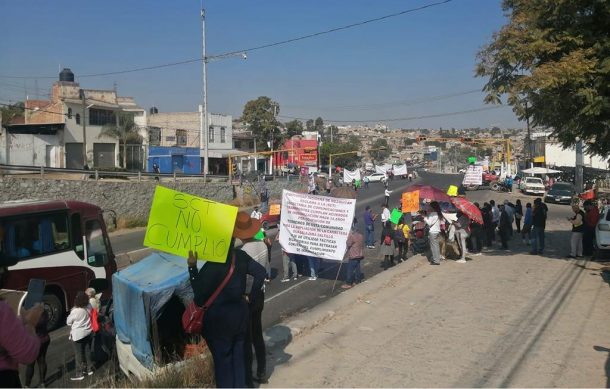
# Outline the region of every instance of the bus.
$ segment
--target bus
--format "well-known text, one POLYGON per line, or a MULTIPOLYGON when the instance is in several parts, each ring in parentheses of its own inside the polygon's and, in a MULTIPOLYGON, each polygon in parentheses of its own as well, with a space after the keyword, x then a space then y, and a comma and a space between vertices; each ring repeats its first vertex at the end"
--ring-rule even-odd
POLYGON ((18 263, 11 267, 3 288, 25 291, 31 278, 45 279, 46 285, 43 301, 44 307, 49 316, 48 329, 55 329, 63 325, 65 315, 71 309, 77 292, 92 286, 101 296, 102 303, 111 297, 111 276, 117 269, 101 208, 95 205, 77 201, 26 201, 0 203, 0 226, 4 236, 0 244, 0 252, 8 256, 19 258, 18 263))

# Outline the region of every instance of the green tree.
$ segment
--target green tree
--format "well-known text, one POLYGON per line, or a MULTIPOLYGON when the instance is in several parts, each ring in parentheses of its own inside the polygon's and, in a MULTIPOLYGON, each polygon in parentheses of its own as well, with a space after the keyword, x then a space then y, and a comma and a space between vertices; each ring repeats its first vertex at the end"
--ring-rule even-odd
POLYGON ((314 125, 314 130, 319 133, 322 137, 324 134, 324 123, 322 118, 321 117, 317 117, 315 120, 314 125))
POLYGON ((349 145, 353 145, 354 146, 354 150, 357 150, 362 148, 362 143, 359 137, 353 134, 350 134, 348 137, 347 142, 349 145))
POLYGON ((257 143, 266 148, 267 142, 272 140, 275 150, 282 140, 279 128, 280 124, 276 118, 280 111, 279 104, 266 96, 261 96, 256 99, 248 101, 245 105, 240 120, 245 123, 256 139, 257 143))
POLYGON ((133 113, 119 112, 118 117, 118 124, 108 124, 103 126, 98 137, 105 136, 118 139, 119 143, 123 145, 122 156, 121 160, 123 162, 121 167, 126 168, 127 164, 127 152, 126 145, 129 143, 142 143, 142 138, 138 132, 139 127, 134 122, 134 117, 133 113))
POLYGON ((565 147, 574 144, 577 137, 586 140, 590 151, 604 156, 610 153, 610 30, 610 2, 605 0, 504 0, 502 5, 509 18, 508 23, 498 32, 494 34, 491 42, 478 53, 477 76, 489 78, 484 89, 487 93, 485 101, 489 103, 501 103, 503 97, 521 120, 530 119, 533 124, 550 128, 565 147))
POLYGON ((306 121, 306 130, 309 131, 314 131, 315 127, 314 124, 314 120, 312 119, 310 119, 306 121))
POLYGON ((301 135, 303 131, 303 125, 301 121, 297 120, 295 120, 285 123, 286 132, 286 136, 289 140, 292 136, 297 135, 301 135))
POLYGON ((410 146, 416 143, 417 143, 416 139, 410 138, 405 138, 404 141, 404 146, 410 146))
POLYGON ((358 155, 359 151, 359 147, 356 145, 348 142, 344 143, 334 142, 324 142, 320 148, 320 160, 322 165, 328 165, 329 161, 329 157, 332 153, 332 165, 344 167, 351 169, 355 168, 361 160, 361 156, 358 155), (339 155, 333 155, 335 154, 341 154, 339 155))
POLYGON ((2 115, 2 125, 8 124, 17 116, 24 116, 24 102, 18 102, 11 105, 4 106, 0 106, 0 111, 2 115))
POLYGON ((370 157, 375 161, 382 162, 390 156, 392 152, 391 148, 388 144, 386 139, 382 138, 378 138, 373 144, 371 148, 376 149, 385 148, 382 150, 369 151, 370 157))

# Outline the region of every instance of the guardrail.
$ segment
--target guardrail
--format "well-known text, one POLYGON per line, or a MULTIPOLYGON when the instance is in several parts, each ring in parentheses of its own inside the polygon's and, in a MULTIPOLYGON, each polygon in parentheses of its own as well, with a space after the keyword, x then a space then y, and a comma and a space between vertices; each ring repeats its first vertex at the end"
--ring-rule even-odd
MULTIPOLYGON (((122 171, 108 171, 96 169, 87 170, 81 169, 54 168, 41 166, 11 165, 0 164, 0 174, 4 174, 8 171, 14 174, 39 174, 42 179, 46 174, 50 173, 71 174, 83 174, 82 180, 93 179, 97 181, 101 178, 121 178, 126 177, 129 179, 136 179, 140 181, 144 178, 169 178, 175 181, 182 178, 189 178, 204 179, 204 175, 200 174, 186 174, 177 172, 169 173, 132 172, 122 171)), ((228 180, 228 175, 208 175, 208 180, 228 180)))

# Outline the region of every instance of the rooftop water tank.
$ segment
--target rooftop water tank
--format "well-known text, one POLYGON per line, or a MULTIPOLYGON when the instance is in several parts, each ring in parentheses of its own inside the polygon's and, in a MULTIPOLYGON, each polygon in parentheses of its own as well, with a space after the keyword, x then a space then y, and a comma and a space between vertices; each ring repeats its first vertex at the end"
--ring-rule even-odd
POLYGON ((74 82, 74 74, 69 68, 65 68, 60 72, 59 77, 59 81, 74 82))
POLYGON ((158 107, 151 107, 150 110, 150 114, 153 115, 158 113, 159 112, 157 108, 158 107))

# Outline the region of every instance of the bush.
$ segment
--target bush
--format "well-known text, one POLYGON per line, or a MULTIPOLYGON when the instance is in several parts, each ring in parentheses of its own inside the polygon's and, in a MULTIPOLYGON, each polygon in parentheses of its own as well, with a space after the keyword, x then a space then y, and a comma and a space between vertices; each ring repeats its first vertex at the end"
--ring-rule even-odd
POLYGON ((133 217, 127 216, 125 217, 119 217, 117 221, 117 229, 126 229, 139 227, 143 227, 147 226, 147 219, 140 217, 133 217))

